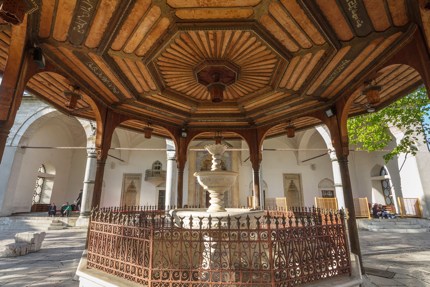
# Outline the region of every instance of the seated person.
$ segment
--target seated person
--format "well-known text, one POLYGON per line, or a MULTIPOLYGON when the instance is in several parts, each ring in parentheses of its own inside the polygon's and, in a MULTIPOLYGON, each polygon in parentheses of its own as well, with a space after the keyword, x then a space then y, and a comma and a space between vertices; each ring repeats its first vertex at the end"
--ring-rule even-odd
POLYGON ((72 207, 69 203, 68 201, 66 204, 62 206, 62 216, 70 217, 68 216, 70 216, 72 211, 72 207))
POLYGON ((380 214, 380 208, 378 204, 376 203, 375 203, 372 208, 372 212, 373 218, 379 218, 380 214))
POLYGON ((390 212, 391 208, 390 210, 385 206, 383 206, 382 209, 382 218, 391 219, 392 219, 396 218, 396 215, 390 212))
POLYGON ((52 216, 55 217, 56 213, 56 207, 55 203, 51 203, 51 204, 48 208, 48 216, 52 216))

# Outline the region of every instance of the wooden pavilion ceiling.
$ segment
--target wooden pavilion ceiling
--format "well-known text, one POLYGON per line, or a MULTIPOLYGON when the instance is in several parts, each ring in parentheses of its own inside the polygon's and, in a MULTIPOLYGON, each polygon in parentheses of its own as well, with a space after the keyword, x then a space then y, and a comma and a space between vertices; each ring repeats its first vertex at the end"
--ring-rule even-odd
MULTIPOLYGON (((50 72, 41 73, 31 79, 26 88, 66 113, 87 118, 95 118, 87 99, 91 98, 104 103, 116 111, 136 120, 126 122, 125 126, 139 130, 148 123, 213 130, 224 130, 269 125, 273 125, 270 135, 283 134, 290 119, 299 130, 319 123, 308 115, 312 112, 329 108, 338 99, 351 95, 355 98, 350 115, 364 113, 370 105, 362 94, 365 81, 374 80, 382 87, 382 100, 375 108, 384 106, 422 83, 419 74, 409 66, 395 65, 382 69, 380 63, 400 49, 412 36, 417 29, 423 31, 428 49, 430 41, 430 11, 423 8, 424 0, 409 1, 405 0, 280 0, 165 0, 39 0, 39 9, 28 17, 33 40, 42 50, 47 61, 55 66, 62 75, 50 72), (207 87, 199 82, 197 75, 201 69, 215 66, 233 66, 237 74, 236 80, 225 88, 224 99, 221 103, 212 103, 207 87), (66 109, 67 96, 63 92, 79 86, 80 93, 85 94, 74 109, 66 109), (375 72, 378 77, 369 79, 375 72)), ((11 36, 10 27, 0 23, 0 69, 4 71, 11 36)), ((166 136, 162 129, 155 129, 156 134, 166 136)))

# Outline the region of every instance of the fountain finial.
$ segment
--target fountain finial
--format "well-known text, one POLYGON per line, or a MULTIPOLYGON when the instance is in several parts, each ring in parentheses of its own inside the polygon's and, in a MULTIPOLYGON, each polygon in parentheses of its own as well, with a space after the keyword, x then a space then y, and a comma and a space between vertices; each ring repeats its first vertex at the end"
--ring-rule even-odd
POLYGON ((212 156, 212 162, 211 171, 221 171, 222 169, 222 159, 223 153, 227 150, 227 146, 223 144, 212 144, 210 145, 206 145, 205 148, 212 156))

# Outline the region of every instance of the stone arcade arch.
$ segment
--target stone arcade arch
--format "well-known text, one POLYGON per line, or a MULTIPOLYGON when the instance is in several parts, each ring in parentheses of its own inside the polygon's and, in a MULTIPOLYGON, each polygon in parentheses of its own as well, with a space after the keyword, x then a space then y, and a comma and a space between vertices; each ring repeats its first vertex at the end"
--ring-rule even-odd
POLYGON ((85 153, 86 138, 83 128, 79 121, 74 118, 66 116, 56 111, 52 111, 48 108, 37 109, 37 111, 13 129, 15 132, 11 138, 10 145, 11 149, 13 159, 10 178, 5 191, 7 200, 3 202, 4 213, 29 211, 32 204, 34 186, 38 173, 39 167, 43 164, 46 168, 45 174, 54 174, 48 169, 55 166, 55 185, 49 182, 50 176, 46 177, 47 181, 46 186, 49 190, 49 196, 45 197, 43 204, 54 202, 59 205, 67 201, 74 202, 82 186, 83 173, 85 165, 86 151, 85 153))

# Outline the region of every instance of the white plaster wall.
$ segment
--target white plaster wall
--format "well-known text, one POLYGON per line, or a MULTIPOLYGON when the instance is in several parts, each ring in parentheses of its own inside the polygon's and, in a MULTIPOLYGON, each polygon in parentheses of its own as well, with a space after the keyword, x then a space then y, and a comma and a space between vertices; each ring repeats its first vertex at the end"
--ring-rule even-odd
MULTIPOLYGON (((279 137, 264 141, 264 149, 268 150, 263 152, 263 157, 262 164, 264 173, 263 178, 268 184, 268 192, 265 197, 284 197, 283 174, 290 173, 295 173, 301 175, 304 200, 304 206, 310 206, 314 205, 314 197, 319 196, 318 184, 322 179, 327 178, 333 180, 333 173, 331 167, 331 162, 328 155, 319 157, 312 160, 306 161, 306 165, 297 165, 296 151, 275 151, 279 148, 294 148, 287 144, 284 137, 279 137)), ((308 159, 326 152, 326 148, 321 136, 314 135, 307 146, 309 150, 307 154, 309 157, 308 159)))
POLYGON ((430 219, 430 178, 429 174, 430 158, 430 153, 428 148, 426 144, 419 143, 418 148, 419 150, 416 159, 418 169, 423 191, 423 196, 422 201, 424 216, 430 219))
POLYGON ((123 174, 128 173, 133 173, 142 174, 141 190, 140 197, 140 205, 153 205, 157 204, 158 198, 157 188, 152 184, 144 180, 145 174, 145 170, 152 168, 152 163, 158 160, 163 164, 163 170, 166 170, 167 164, 166 150, 123 151, 113 150, 118 147, 124 148, 147 149, 166 149, 166 144, 165 139, 159 138, 154 136, 150 139, 145 139, 143 135, 128 131, 121 131, 115 131, 115 135, 119 133, 123 136, 122 143, 114 139, 118 136, 113 137, 110 154, 121 159, 121 160, 109 157, 106 162, 103 185, 101 206, 118 206, 120 202, 122 186, 123 174))
MULTIPOLYGON (((82 183, 84 167, 85 167, 85 150, 77 151, 66 149, 42 149, 29 148, 19 150, 22 154, 22 160, 15 159, 13 170, 16 181, 11 181, 8 187, 8 193, 13 194, 12 205, 13 212, 25 212, 30 211, 33 192, 38 169, 41 164, 47 164, 53 166, 55 170, 55 175, 52 193, 51 202, 55 202, 59 206, 66 201, 73 202, 76 196, 76 191, 82 183)), ((46 120, 41 123, 35 122, 33 130, 30 126, 31 133, 31 137, 24 136, 23 139, 28 147, 65 147, 76 146, 78 140, 81 139, 81 145, 85 147, 85 142, 80 138, 75 136, 79 125, 75 119, 76 124, 68 129, 68 124, 72 124, 72 119, 59 114, 57 117, 46 120)))
MULTIPOLYGON (((14 181, 13 179, 18 177, 11 176, 13 175, 13 170, 14 162, 15 158, 21 158, 21 155, 17 153, 17 147, 10 147, 6 146, 5 149, 0 167, 0 216, 6 216, 11 214, 13 210, 12 211, 11 198, 12 198, 11 194, 7 192, 8 188, 8 185, 14 181)), ((19 161, 19 159, 16 160, 19 161)))
MULTIPOLYGON (((250 184, 252 183, 253 177, 252 165, 249 156, 250 156, 248 146, 245 141, 242 141, 240 145, 242 151, 240 151, 239 160, 238 170, 239 174, 237 180, 239 184, 239 197, 240 205, 247 206, 247 198, 252 195, 252 190, 250 190, 250 184)), ((263 175, 263 179, 264 181, 265 171, 262 171, 263 175)), ((271 187, 268 182, 268 188, 270 191, 271 187)), ((252 189, 252 184, 251 187, 252 189)))
MULTIPOLYGON (((374 183, 370 180, 372 168, 377 164, 383 166, 384 162, 382 158, 377 156, 375 153, 370 153, 362 151, 351 151, 348 157, 349 163, 349 168, 351 180, 351 184, 354 195, 354 198, 359 197, 368 197, 370 203, 372 196, 372 188, 376 188, 377 186, 373 186, 374 183)), ((377 183, 380 185, 380 182, 377 183)))

